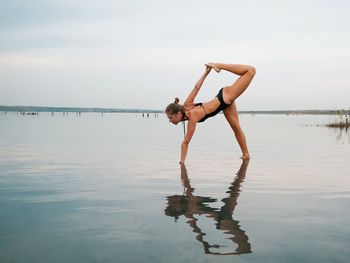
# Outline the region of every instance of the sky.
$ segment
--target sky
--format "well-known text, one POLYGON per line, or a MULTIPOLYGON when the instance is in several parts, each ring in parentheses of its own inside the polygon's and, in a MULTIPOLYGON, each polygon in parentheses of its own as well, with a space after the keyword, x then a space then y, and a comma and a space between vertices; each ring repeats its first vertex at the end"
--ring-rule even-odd
MULTIPOLYGON (((0 0, 0 105, 15 105, 163 109, 177 97, 183 102, 203 72, 205 62, 215 62, 253 65, 256 69, 255 79, 237 101, 238 110, 346 109, 350 108, 350 0, 288 0, 284 1, 266 0, 185 1, 149 0, 101 0, 97 1, 81 0, 0 0)), ((217 73, 212 71, 203 85, 196 101, 212 100, 220 88, 232 84, 238 77, 228 72, 217 73)))

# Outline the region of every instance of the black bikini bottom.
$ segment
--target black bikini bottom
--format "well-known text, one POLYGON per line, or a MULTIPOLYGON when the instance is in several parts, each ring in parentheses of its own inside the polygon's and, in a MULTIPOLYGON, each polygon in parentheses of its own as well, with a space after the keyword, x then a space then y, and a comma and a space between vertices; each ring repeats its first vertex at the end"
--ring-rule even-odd
POLYGON ((226 104, 223 99, 223 88, 221 88, 218 93, 216 97, 217 97, 220 102, 220 104, 216 110, 208 114, 207 114, 200 120, 197 122, 204 122, 206 119, 214 116, 232 104, 226 104))

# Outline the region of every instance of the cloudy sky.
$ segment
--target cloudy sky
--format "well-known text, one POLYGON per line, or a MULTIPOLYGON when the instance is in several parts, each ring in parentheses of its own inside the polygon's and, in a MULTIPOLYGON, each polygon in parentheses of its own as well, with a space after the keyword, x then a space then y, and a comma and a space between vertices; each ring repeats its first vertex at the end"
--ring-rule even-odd
MULTIPOLYGON (((118 0, 102 0, 98 1, 80 0, 0 0, 0 105, 25 105, 162 109, 177 96, 183 100, 190 91, 204 69, 203 64, 207 62, 241 63, 254 65, 258 71, 248 90, 237 101, 238 109, 245 110, 302 109, 350 109, 350 1, 346 0, 275 0, 216 1, 118 0)), ((210 100, 221 87, 232 83, 236 79, 232 74, 211 72, 198 97, 198 101, 210 100)))

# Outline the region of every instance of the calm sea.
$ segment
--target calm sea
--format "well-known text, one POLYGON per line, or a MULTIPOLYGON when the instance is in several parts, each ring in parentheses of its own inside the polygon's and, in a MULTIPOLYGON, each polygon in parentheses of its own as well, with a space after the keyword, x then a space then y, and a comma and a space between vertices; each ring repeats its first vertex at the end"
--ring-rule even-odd
POLYGON ((37 116, 0 113, 0 262, 61 262, 224 262, 350 262, 350 133, 318 126, 335 119, 331 116, 240 115, 241 124, 246 134, 252 158, 248 163, 239 159, 240 151, 232 132, 222 114, 199 125, 190 146, 186 166, 179 166, 180 143, 183 136, 182 125, 174 126, 161 114, 144 117, 140 114, 118 114, 84 113, 79 116, 73 113, 67 115, 42 113, 37 116))

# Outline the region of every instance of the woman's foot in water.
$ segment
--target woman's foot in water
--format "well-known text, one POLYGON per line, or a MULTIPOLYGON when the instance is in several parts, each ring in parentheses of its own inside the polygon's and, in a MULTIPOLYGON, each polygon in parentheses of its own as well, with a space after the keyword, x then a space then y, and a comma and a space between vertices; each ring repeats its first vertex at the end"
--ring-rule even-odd
POLYGON ((249 154, 243 154, 240 158, 240 159, 245 160, 249 160, 250 158, 249 154))
POLYGON ((218 73, 222 70, 218 67, 218 65, 214 63, 208 63, 204 65, 212 68, 218 73))

